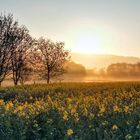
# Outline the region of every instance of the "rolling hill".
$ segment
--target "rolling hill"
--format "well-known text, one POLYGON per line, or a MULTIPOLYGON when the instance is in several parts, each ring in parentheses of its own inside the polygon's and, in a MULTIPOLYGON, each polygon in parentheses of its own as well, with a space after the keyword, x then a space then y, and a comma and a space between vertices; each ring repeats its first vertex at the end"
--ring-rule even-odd
POLYGON ((71 60, 76 62, 77 63, 84 65, 87 68, 92 68, 96 67, 97 68, 106 67, 111 64, 114 63, 133 63, 131 64, 135 63, 140 62, 140 58, 138 57, 124 56, 110 55, 90 54, 84 54, 76 53, 72 53, 71 56, 71 60))

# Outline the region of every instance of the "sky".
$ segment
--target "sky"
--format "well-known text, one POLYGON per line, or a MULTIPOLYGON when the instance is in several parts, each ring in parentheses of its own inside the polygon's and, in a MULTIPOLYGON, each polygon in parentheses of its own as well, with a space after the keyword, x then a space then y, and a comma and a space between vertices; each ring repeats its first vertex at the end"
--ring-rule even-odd
POLYGON ((19 24, 24 25, 29 29, 32 36, 38 38, 42 36, 43 37, 51 39, 55 41, 61 41, 65 42, 65 47, 72 52, 85 53, 107 54, 111 54, 129 56, 136 56, 140 57, 140 0, 0 0, 0 12, 11 13, 14 15, 15 20, 19 20, 19 24))

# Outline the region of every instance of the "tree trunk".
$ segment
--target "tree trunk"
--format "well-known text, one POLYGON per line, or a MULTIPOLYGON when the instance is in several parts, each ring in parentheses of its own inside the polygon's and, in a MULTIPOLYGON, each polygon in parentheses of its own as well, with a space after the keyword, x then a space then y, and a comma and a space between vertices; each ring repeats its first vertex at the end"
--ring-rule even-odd
POLYGON ((47 84, 51 83, 50 82, 50 71, 48 69, 47 76, 47 84))
POLYGON ((13 72, 13 81, 15 86, 18 85, 19 78, 18 71, 14 71, 16 72, 13 72))
POLYGON ((17 86, 18 85, 18 81, 16 80, 14 80, 14 85, 17 86))
POLYGON ((14 77, 13 75, 13 81, 15 86, 18 85, 18 79, 16 74, 14 77))

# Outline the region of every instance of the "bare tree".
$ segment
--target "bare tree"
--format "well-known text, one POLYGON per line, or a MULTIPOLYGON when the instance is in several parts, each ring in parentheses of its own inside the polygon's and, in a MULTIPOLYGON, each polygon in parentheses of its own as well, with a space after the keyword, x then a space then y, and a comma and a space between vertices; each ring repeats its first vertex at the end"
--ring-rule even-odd
POLYGON ((55 42, 55 43, 50 40, 46 40, 42 38, 40 38, 38 42, 38 51, 40 52, 41 58, 44 68, 44 76, 46 80, 47 78, 47 83, 49 83, 51 78, 54 76, 61 75, 63 72, 63 66, 65 62, 69 57, 69 53, 68 51, 64 49, 64 43, 62 42, 55 42))
POLYGON ((17 31, 18 41, 17 39, 11 49, 11 57, 12 71, 14 84, 17 85, 20 79, 21 80, 23 77, 23 75, 26 69, 26 66, 28 62, 27 59, 28 56, 31 52, 31 48, 33 44, 33 40, 31 36, 30 37, 29 32, 25 27, 21 27, 17 29, 17 31))
POLYGON ((5 78, 5 77, 9 71, 10 64, 11 52, 11 48, 16 40, 18 39, 17 36, 15 36, 16 31, 18 24, 16 21, 13 21, 13 16, 11 14, 5 15, 1 14, 0 17, 0 86, 2 82, 5 78))

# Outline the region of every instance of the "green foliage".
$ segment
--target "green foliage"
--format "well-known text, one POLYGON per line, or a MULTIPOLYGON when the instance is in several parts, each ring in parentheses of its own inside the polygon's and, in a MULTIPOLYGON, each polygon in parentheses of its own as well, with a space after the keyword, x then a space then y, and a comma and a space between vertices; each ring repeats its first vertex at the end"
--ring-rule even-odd
POLYGON ((136 140, 140 139, 140 82, 124 82, 122 83, 74 83, 52 84, 47 85, 45 84, 31 85, 27 85, 14 87, 0 88, 0 139, 5 140, 26 140, 67 140, 88 140, 92 139, 99 140, 130 140, 128 139, 136 140))

